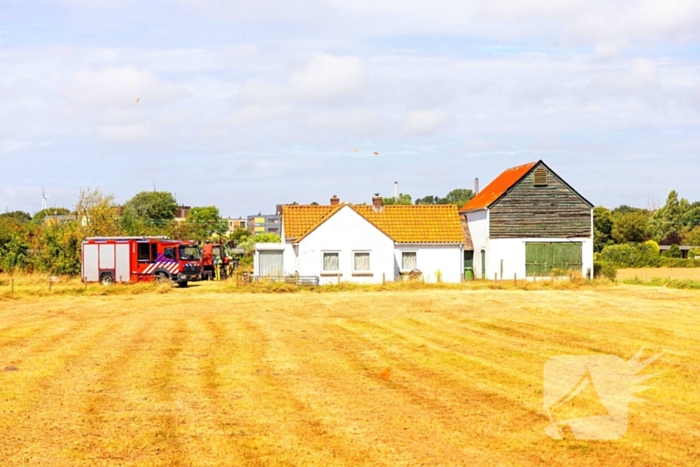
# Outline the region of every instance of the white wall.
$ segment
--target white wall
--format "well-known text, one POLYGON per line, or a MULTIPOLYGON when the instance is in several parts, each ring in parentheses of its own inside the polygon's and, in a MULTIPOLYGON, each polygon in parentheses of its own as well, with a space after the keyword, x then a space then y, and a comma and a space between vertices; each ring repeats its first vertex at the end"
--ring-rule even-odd
POLYGON ((474 258, 473 265, 475 277, 480 278, 482 269, 481 260, 481 250, 486 250, 487 273, 487 277, 493 277, 489 276, 488 265, 490 255, 488 254, 489 248, 489 211, 487 209, 471 212, 466 214, 472 241, 474 248, 474 258))
MULTIPOLYGON (((320 276, 320 284, 335 283, 338 279, 334 276, 322 276, 323 251, 339 251, 340 280, 362 283, 381 283, 383 273, 386 282, 394 280, 394 242, 365 219, 349 207, 344 207, 300 242, 298 246, 298 271, 300 276, 320 276), (370 251, 370 267, 371 277, 359 276, 353 276, 354 251, 370 251)), ((287 256, 285 256, 285 269, 289 270, 287 263, 287 256)))
MULTIPOLYGON (((593 242, 591 238, 573 238, 569 239, 555 238, 518 238, 516 239, 490 239, 489 243, 489 247, 486 251, 486 278, 493 280, 496 273, 499 279, 501 278, 501 260, 503 260, 503 280, 512 280, 516 273, 518 280, 526 278, 526 253, 525 242, 581 242, 583 251, 582 254, 582 264, 581 274, 585 277, 589 267, 592 275, 593 267, 593 242)), ((475 265, 477 254, 481 254, 475 249, 475 265)))
POLYGON ((422 244, 411 245, 407 244, 397 244, 395 248, 395 272, 398 277, 402 263, 402 252, 416 252, 417 269, 421 271, 425 282, 437 282, 437 271, 439 270, 441 274, 441 281, 447 283, 458 283, 462 281, 463 271, 463 250, 462 245, 456 244, 449 245, 445 244, 430 245, 422 244))

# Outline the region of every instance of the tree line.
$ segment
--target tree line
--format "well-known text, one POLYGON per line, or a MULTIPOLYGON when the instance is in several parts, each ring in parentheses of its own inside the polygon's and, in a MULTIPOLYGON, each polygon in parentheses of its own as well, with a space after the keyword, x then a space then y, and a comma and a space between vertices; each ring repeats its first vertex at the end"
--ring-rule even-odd
MULTIPOLYGON (((172 193, 158 191, 140 192, 122 205, 117 204, 113 196, 96 189, 81 190, 75 209, 49 208, 32 215, 19 211, 0 213, 0 271, 26 270, 72 275, 80 273, 80 247, 84 238, 95 236, 166 236, 171 238, 203 241, 218 237, 251 251, 255 242, 280 240, 275 234, 252 237, 248 230, 238 229, 227 238, 228 224, 215 206, 193 207, 184 222, 176 222, 175 217, 179 207, 172 193)), ((676 247, 660 256, 658 245, 685 245, 700 246, 700 202, 690 202, 671 190, 663 207, 654 210, 637 208, 624 205, 611 209, 601 206, 594 208, 594 246, 597 259, 621 266, 659 265, 659 256, 680 257, 680 250, 676 247)), ((443 197, 432 195, 413 200, 409 194, 400 194, 398 198, 383 197, 384 204, 455 204, 461 207, 475 195, 470 189, 454 189, 443 197)))
POLYGON ((48 272, 55 274, 75 275, 80 273, 81 242, 87 237, 102 236, 165 236, 176 239, 186 239, 202 241, 227 232, 228 224, 215 206, 192 207, 185 222, 176 222, 175 217, 179 206, 170 192, 140 192, 122 206, 118 205, 112 195, 105 194, 99 189, 81 190, 75 209, 57 208, 44 209, 33 215, 19 211, 0 213, 0 271, 11 271, 18 270, 48 272))

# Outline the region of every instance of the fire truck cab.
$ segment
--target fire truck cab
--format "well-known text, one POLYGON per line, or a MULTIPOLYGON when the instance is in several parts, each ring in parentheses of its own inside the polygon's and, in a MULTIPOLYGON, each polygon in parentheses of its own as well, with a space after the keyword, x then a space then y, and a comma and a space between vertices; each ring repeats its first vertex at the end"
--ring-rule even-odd
POLYGON ((189 281, 199 280, 201 275, 201 251, 195 242, 175 240, 171 240, 166 237, 89 237, 82 242, 82 280, 87 283, 98 282, 107 285, 117 282, 128 283, 162 281, 175 281, 181 287, 186 287, 189 281))

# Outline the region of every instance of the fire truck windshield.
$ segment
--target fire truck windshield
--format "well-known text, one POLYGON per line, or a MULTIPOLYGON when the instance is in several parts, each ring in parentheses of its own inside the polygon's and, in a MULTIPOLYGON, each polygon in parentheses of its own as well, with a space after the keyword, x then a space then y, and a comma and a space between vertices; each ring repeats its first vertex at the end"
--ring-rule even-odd
POLYGON ((201 255, 198 247, 194 246, 179 246, 179 255, 181 260, 197 260, 201 259, 201 255))

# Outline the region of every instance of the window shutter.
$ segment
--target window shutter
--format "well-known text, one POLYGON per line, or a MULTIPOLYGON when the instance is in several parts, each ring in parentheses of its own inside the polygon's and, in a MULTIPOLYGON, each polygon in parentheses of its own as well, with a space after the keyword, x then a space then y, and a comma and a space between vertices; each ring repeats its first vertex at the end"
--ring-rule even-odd
POLYGON ((547 170, 542 167, 538 167, 534 172, 534 185, 537 186, 546 186, 548 185, 548 181, 547 176, 548 178, 547 170))

